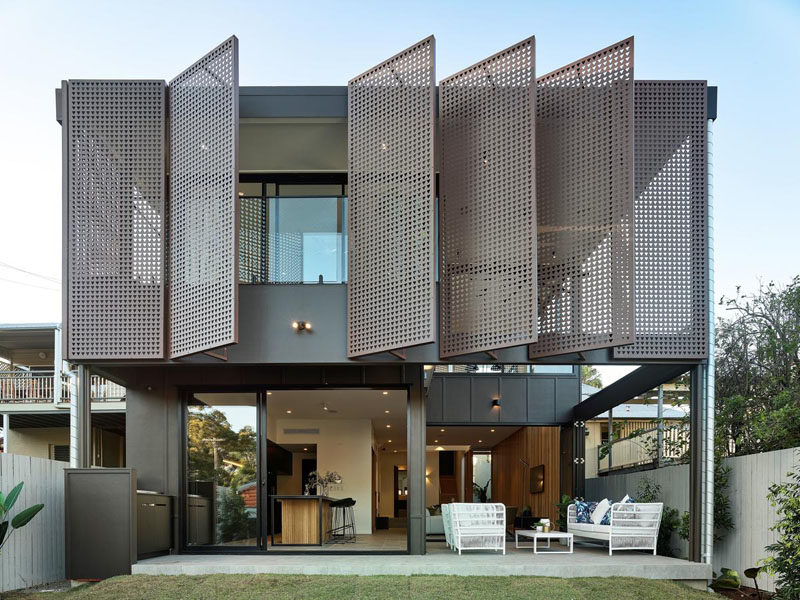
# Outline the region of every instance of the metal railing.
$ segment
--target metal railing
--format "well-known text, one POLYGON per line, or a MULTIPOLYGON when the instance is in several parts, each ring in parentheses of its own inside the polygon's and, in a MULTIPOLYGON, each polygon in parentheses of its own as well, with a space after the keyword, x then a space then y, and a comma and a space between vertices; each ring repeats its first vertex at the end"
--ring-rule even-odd
POLYGON ((612 441, 610 454, 607 447, 603 445, 597 446, 595 450, 597 473, 613 470, 658 463, 659 459, 663 462, 672 462, 682 459, 688 449, 688 443, 686 432, 677 427, 664 427, 660 453, 658 446, 658 428, 654 427, 630 436, 612 441))
MULTIPOLYGON (((56 387, 55 375, 54 371, 9 371, 0 373, 0 403, 46 403, 59 402, 68 403, 70 399, 70 391, 71 383, 68 375, 62 374, 58 385, 56 387), (55 388, 58 387, 58 395, 55 388)), ((125 387, 97 375, 91 375, 90 392, 91 400, 95 402, 125 401, 126 391, 125 387)))

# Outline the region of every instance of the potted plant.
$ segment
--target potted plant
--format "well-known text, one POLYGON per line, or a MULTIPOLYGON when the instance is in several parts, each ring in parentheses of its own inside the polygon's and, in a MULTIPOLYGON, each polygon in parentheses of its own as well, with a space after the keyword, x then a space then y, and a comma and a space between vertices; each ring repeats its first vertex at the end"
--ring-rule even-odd
POLYGON ((23 487, 24 482, 21 482, 5 496, 0 491, 0 554, 14 532, 28 524, 43 508, 44 504, 36 504, 25 509, 19 512, 9 521, 11 510, 15 504, 23 487))
POLYGON ((477 495, 480 503, 486 503, 488 496, 488 488, 490 484, 491 479, 488 479, 484 486, 480 486, 477 482, 473 482, 474 495, 477 495))

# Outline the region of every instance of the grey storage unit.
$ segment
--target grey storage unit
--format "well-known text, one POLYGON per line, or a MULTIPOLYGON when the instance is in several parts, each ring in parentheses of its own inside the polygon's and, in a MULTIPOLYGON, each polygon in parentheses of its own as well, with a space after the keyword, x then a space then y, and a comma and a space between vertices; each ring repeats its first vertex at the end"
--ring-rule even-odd
POLYGON ((172 519, 173 501, 172 497, 154 492, 138 490, 136 498, 137 548, 137 557, 141 558, 169 552, 172 546, 172 519))
POLYGON ((136 470, 127 468, 100 468, 96 469, 65 469, 65 573, 68 580, 98 580, 131 573, 131 566, 136 560, 136 542, 137 512, 134 508, 136 504, 136 470))

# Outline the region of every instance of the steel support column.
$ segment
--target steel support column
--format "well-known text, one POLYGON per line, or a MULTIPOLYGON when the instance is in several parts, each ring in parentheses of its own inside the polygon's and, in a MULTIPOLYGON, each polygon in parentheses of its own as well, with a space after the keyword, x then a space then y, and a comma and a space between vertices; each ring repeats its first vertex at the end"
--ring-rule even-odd
POLYGON ((701 562, 702 554, 702 513, 703 491, 703 412, 702 405, 703 395, 702 391, 703 365, 697 365, 690 371, 690 460, 689 503, 689 559, 696 562, 701 562))
POLYGON ((425 520, 426 488, 426 402, 423 381, 423 365, 406 366, 406 381, 411 384, 409 392, 407 419, 407 443, 408 451, 407 455, 409 492, 408 497, 408 553, 418 555, 425 554, 426 549, 425 520))
POLYGON ((91 402, 90 385, 91 371, 84 365, 79 365, 77 371, 76 394, 71 394, 70 403, 70 466, 74 468, 91 468, 92 458, 91 413, 91 402))

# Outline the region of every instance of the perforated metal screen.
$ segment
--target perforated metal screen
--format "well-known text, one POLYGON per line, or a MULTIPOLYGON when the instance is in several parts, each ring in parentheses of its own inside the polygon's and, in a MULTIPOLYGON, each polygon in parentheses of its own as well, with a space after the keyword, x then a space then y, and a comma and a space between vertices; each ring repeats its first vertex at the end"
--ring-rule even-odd
POLYGON ((707 203, 707 86, 705 81, 637 81, 635 85, 635 192, 634 225, 635 245, 634 278, 635 343, 614 348, 615 357, 664 359, 675 358, 703 358, 707 357, 708 305, 707 203))
POLYGON ((162 358, 164 350, 164 279, 165 111, 165 85, 163 81, 125 81, 73 80, 67 84, 66 147, 66 285, 67 359, 121 359, 162 358))
POLYGON ((536 82, 534 65, 535 43, 532 37, 440 82, 441 160, 439 214, 440 250, 440 355, 444 357, 530 343, 537 340, 536 299, 536 216, 534 140, 536 82))
POLYGON ((348 85, 349 200, 348 227, 348 288, 347 307, 348 355, 352 357, 432 342, 435 338, 434 107, 435 103, 434 38, 429 37, 350 81, 348 85))
POLYGON ((629 343, 633 336, 632 212, 633 208, 633 37, 537 79, 536 148, 538 247, 539 341, 530 346, 530 357, 553 355, 629 343))
POLYGON ((169 355, 174 358, 237 342, 238 224, 237 196, 238 110, 238 40, 231 37, 169 83, 170 147, 169 355))

